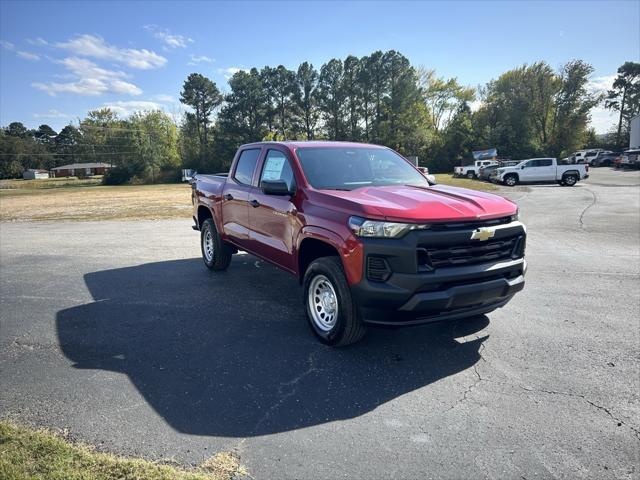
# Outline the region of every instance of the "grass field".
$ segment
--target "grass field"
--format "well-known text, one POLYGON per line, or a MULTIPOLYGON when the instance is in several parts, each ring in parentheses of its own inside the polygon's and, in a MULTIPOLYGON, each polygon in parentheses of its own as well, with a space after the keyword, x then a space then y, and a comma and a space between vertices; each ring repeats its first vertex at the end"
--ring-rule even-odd
POLYGON ((228 480, 238 476, 248 476, 236 456, 226 453, 219 453, 195 468, 187 470, 171 465, 97 452, 90 446, 69 442, 62 435, 43 430, 35 430, 0 421, 0 477, 4 480, 46 479, 77 480, 228 480))
MULTIPOLYGON (((21 180, 7 181, 2 185, 12 185, 0 187, 0 221, 95 220, 107 220, 111 219, 128 220, 178 218, 190 219, 191 213, 190 186, 186 184, 132 185, 118 186, 86 185, 75 183, 60 186, 56 182, 71 179, 52 179, 48 180, 27 181, 21 180), (40 182, 48 182, 49 186, 44 186, 40 182)), ((446 174, 436 175, 438 183, 442 184, 487 191, 492 191, 499 188, 492 184, 464 178, 458 179, 446 174)))
POLYGON ((66 177, 62 178, 54 178, 34 180, 15 179, 5 180, 0 180, 0 189, 45 189, 65 187, 82 187, 100 185, 102 181, 102 176, 94 176, 89 178, 66 177))
POLYGON ((456 187, 466 188, 484 191, 493 191, 498 190, 498 186, 494 184, 482 181, 477 180, 473 180, 465 178, 456 178, 449 174, 436 174, 435 176, 439 184, 455 186, 456 187))

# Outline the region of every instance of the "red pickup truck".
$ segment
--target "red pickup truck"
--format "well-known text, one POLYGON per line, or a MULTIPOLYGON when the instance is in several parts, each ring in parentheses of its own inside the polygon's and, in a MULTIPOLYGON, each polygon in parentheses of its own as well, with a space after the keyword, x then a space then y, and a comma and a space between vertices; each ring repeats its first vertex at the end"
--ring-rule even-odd
POLYGON ((195 229, 201 231, 201 249, 205 266, 214 271, 227 270, 233 254, 241 250, 257 256, 298 277, 303 285, 308 323, 322 342, 337 346, 350 344, 362 338, 367 325, 412 325, 484 314, 503 306, 524 286, 526 229, 518 219, 517 205, 505 198, 482 192, 433 184, 407 160, 389 148, 366 144, 312 141, 308 142, 266 142, 243 145, 237 151, 229 173, 221 175, 196 175, 192 183, 195 229))

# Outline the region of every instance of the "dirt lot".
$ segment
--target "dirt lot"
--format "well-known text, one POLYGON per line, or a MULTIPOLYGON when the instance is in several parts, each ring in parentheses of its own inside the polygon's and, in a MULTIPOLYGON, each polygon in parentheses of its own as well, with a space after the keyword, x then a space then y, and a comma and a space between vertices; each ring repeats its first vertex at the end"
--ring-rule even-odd
POLYGON ((0 189, 0 221, 80 220, 102 220, 117 219, 124 220, 178 218, 188 219, 191 213, 190 186, 186 184, 164 184, 160 185, 67 187, 44 189, 0 189))

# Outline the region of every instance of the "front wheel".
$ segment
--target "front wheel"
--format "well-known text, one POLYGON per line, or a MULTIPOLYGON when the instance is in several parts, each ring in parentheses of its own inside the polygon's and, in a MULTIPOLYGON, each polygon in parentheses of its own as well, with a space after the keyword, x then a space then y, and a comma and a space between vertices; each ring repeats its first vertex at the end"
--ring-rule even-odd
POLYGON ((504 183, 508 186, 512 187, 516 185, 518 180, 517 181, 517 177, 514 175, 507 175, 504 179, 504 183))
POLYGON ((475 176, 474 172, 468 172, 466 175, 468 179, 474 179, 475 177, 475 176))
POLYGON ((304 276, 304 297, 307 313, 307 319, 314 334, 324 343, 334 346, 344 346, 355 343, 362 338, 365 333, 365 327, 351 294, 341 262, 339 257, 322 257, 311 263, 304 276))
POLYGON ((212 219, 208 218, 201 224, 201 247, 202 257, 205 264, 210 270, 217 271, 223 271, 227 269, 231 262, 233 251, 220 237, 212 219))

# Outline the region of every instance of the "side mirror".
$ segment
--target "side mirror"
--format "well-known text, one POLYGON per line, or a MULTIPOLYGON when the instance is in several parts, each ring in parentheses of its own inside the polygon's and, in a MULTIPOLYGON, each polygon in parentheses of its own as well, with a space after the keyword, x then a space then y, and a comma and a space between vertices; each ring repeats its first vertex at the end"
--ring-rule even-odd
POLYGON ((524 165, 520 167, 520 169, 524 169, 525 167, 525 165, 524 165))
POLYGON ((436 178, 434 175, 430 174, 426 174, 425 176, 430 185, 436 185, 437 183, 436 178))
POLYGON ((268 195, 276 195, 278 196, 293 195, 293 192, 289 188, 286 182, 282 180, 263 180, 261 183, 261 188, 264 193, 268 195))

